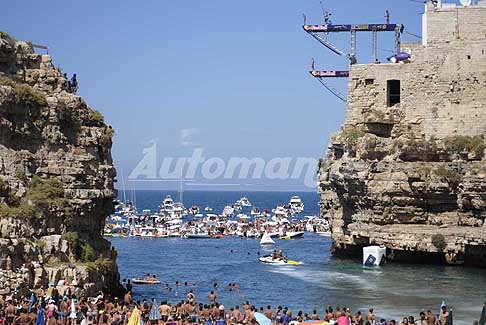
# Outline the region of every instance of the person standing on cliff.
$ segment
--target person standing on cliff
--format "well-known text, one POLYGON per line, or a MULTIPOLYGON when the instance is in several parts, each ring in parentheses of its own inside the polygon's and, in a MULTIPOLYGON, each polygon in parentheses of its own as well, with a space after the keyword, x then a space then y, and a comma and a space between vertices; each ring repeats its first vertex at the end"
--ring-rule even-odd
POLYGON ((76 94, 78 89, 78 84, 77 77, 76 73, 74 73, 71 79, 70 86, 71 92, 74 94, 76 94))
POLYGON ((390 14, 389 10, 386 10, 385 15, 386 24, 390 24, 390 14))

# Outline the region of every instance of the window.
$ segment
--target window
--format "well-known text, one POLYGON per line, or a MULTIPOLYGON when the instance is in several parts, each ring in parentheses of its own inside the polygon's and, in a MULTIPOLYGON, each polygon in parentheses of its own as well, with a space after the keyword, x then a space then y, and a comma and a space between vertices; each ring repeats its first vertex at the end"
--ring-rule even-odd
POLYGON ((387 106, 390 107, 395 105, 396 104, 400 103, 400 80, 388 80, 387 83, 387 106))
POLYGON ((374 79, 365 79, 365 85, 370 85, 374 84, 374 79))
POLYGON ((467 59, 471 59, 471 56, 469 55, 467 55, 467 59))

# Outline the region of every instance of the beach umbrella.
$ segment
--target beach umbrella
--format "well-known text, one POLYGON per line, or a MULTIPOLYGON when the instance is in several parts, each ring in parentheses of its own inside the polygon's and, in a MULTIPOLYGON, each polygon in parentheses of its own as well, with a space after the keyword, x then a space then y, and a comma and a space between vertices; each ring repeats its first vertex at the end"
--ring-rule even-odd
POLYGON ((37 314, 36 321, 36 325, 44 325, 44 312, 43 308, 41 304, 39 304, 37 314))
POLYGON ((486 303, 484 303, 483 306, 481 316, 480 315, 479 325, 486 325, 486 303))
POLYGON ((453 312, 454 311, 450 310, 445 325, 453 325, 453 312))
POLYGON ((270 319, 269 319, 263 314, 256 312, 254 315, 255 318, 260 325, 272 325, 272 323, 270 319))
POLYGON ((135 306, 134 310, 132 312, 131 316, 129 320, 128 325, 140 325, 140 313, 137 307, 135 306))

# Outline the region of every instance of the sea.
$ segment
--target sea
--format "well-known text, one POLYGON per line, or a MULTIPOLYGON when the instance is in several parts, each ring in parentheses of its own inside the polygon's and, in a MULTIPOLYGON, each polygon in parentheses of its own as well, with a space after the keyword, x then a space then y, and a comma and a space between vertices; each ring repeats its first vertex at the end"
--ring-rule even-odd
MULTIPOLYGON (((209 290, 216 290, 217 300, 228 308, 247 300, 256 307, 286 305, 295 314, 301 310, 310 315, 315 308, 321 316, 327 306, 349 307, 355 312, 359 310, 364 313, 372 306, 377 317, 399 320, 410 315, 417 317, 420 311, 432 310, 437 315, 443 302, 452 309, 455 324, 472 324, 473 320, 479 319, 483 303, 486 299, 486 269, 433 265, 387 263, 383 266, 371 268, 363 267, 360 259, 346 259, 333 257, 330 252, 330 238, 307 232, 302 239, 288 240, 277 240, 273 247, 262 247, 258 240, 228 237, 221 239, 137 238, 109 238, 118 251, 118 262, 121 279, 127 279, 154 273, 163 283, 159 285, 133 285, 134 299, 149 299, 156 298, 159 303, 163 300, 176 303, 184 299, 189 290, 193 290, 198 301, 206 304, 209 290), (271 253, 273 249, 282 249, 289 259, 303 261, 303 266, 277 266, 261 264, 258 260, 259 256, 271 253), (239 293, 228 289, 229 283, 237 283, 240 289, 239 293), (164 282, 172 286, 172 291, 165 290, 164 282), (182 283, 177 289, 175 281, 182 283)), ((277 205, 289 202, 291 196, 298 195, 302 198, 305 208, 302 216, 319 214, 317 192, 269 192, 189 191, 184 193, 183 201, 187 208, 196 203, 202 211, 207 206, 213 208, 215 213, 221 213, 226 204, 231 204, 244 195, 257 207, 270 210, 277 205)), ((139 210, 146 209, 156 210, 166 194, 178 199, 177 192, 152 190, 148 191, 135 191, 132 195, 139 210)))

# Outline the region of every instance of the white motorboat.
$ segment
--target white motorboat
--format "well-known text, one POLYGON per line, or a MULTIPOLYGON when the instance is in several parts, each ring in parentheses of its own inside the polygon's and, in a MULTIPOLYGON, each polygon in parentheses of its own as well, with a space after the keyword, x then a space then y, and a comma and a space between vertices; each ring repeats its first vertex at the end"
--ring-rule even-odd
POLYGON ((255 207, 251 210, 250 214, 253 216, 255 216, 260 215, 261 211, 256 207, 255 207))
POLYGON ((279 265, 302 265, 303 263, 299 261, 289 260, 287 258, 283 257, 274 259, 271 255, 267 255, 259 258, 259 261, 266 264, 279 265))
POLYGON ((260 241, 260 244, 263 245, 268 245, 275 244, 275 243, 267 232, 265 232, 262 237, 260 241))
POLYGON ((213 210, 211 207, 207 206, 206 206, 204 210, 207 212, 212 212, 213 210))
POLYGON ((296 238, 300 238, 304 236, 304 232, 303 231, 299 231, 295 232, 287 231, 285 235, 290 237, 291 239, 296 238))
POLYGON ((199 207, 197 205, 193 204, 189 210, 189 213, 193 215, 195 215, 199 213, 199 207))
POLYGON ((237 203, 243 207, 251 207, 252 205, 250 201, 245 197, 240 198, 237 202, 237 203))
POLYGON ((297 214, 303 211, 304 209, 304 205, 300 197, 298 196, 292 196, 289 203, 291 209, 297 213, 297 214))
POLYGON ((234 214, 234 208, 231 206, 228 205, 224 207, 222 214, 223 217, 232 217, 234 214))

